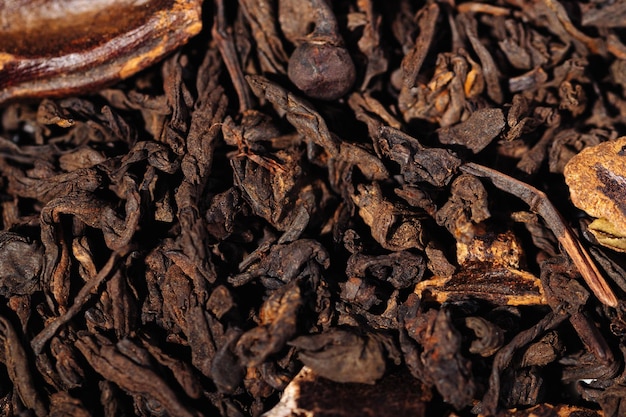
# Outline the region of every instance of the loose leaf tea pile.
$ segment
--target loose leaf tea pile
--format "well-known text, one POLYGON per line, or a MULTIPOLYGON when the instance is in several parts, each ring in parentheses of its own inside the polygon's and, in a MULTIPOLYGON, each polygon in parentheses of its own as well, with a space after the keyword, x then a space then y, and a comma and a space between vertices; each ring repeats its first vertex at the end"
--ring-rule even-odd
MULTIPOLYGON (((182 46, 200 23, 158 20, 158 30, 121 29, 113 35, 128 41, 143 36, 142 48, 115 57, 127 70, 101 91, 91 87, 111 80, 79 80, 105 72, 106 62, 85 62, 87 43, 65 55, 41 42, 36 58, 77 69, 60 87, 58 75, 23 67, 18 49, 0 52, 0 414, 10 416, 288 416, 292 415, 393 416, 626 416, 626 262, 621 224, 626 224, 625 136, 626 132, 626 3, 600 0, 389 1, 369 0, 207 0, 202 3, 202 31, 182 46), (170 36, 181 45, 164 60, 126 79, 146 56, 163 54, 152 37, 170 36)), ((158 10, 173 13, 198 1, 162 1, 158 10)))

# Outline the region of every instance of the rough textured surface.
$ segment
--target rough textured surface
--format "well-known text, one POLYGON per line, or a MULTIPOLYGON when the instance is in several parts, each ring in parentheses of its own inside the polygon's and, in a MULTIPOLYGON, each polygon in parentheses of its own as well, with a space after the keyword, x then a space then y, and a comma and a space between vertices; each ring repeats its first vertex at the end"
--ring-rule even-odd
POLYGON ((598 220, 590 224, 589 228, 594 234, 600 243, 617 250, 626 251, 626 245, 624 241, 626 237, 626 137, 622 137, 612 141, 604 142, 598 145, 584 149, 570 160, 564 171, 565 179, 569 189, 572 201, 576 206, 598 220))
POLYGON ((137 3, 126 0, 96 0, 88 2, 49 0, 28 1, 8 2, 0 7, 0 94, 0 103, 21 98, 68 95, 91 91, 128 77, 155 63, 199 33, 202 27, 201 16, 201 0, 153 0, 137 3))

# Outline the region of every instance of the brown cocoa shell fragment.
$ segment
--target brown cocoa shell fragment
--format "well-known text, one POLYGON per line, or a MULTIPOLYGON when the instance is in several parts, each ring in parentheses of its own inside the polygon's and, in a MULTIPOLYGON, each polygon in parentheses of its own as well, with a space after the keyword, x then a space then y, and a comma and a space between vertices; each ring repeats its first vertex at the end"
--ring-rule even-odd
POLYGON ((0 4, 0 105, 6 102, 24 98, 40 98, 46 96, 62 96, 89 92, 121 79, 126 78, 153 64, 197 34, 202 29, 200 0, 94 0, 89 2, 78 0, 15 0, 0 4))

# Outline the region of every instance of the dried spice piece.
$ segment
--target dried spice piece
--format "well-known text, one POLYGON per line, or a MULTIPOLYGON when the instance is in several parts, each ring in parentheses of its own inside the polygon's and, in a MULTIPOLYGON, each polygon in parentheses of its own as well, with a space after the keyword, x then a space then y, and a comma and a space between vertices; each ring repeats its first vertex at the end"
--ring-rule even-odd
POLYGON ((155 0, 138 4, 130 0, 66 1, 60 2, 20 0, 6 3, 0 7, 1 36, 3 40, 0 51, 0 104, 8 100, 29 97, 58 96, 91 91, 117 80, 128 77, 153 64, 197 34, 202 28, 201 15, 201 2, 196 0, 155 0))
POLYGON ((569 189, 572 201, 577 207, 596 218, 588 227, 600 244, 618 251, 626 252, 626 233, 626 206, 623 189, 626 185, 626 172, 624 168, 626 137, 617 139, 584 149, 569 161, 564 170, 565 179, 569 189))

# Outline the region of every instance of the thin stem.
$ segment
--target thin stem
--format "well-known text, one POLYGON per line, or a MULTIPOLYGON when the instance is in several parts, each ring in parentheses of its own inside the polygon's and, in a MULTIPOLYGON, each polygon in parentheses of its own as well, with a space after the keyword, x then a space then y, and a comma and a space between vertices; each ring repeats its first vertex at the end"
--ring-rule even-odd
POLYGON ((479 177, 488 178, 498 188, 516 196, 528 204, 531 210, 538 214, 543 218, 575 265, 591 290, 602 303, 611 307, 615 307, 619 304, 617 298, 585 248, 575 236, 562 217, 543 192, 527 184, 500 172, 475 163, 468 163, 460 167, 462 171, 479 177))

